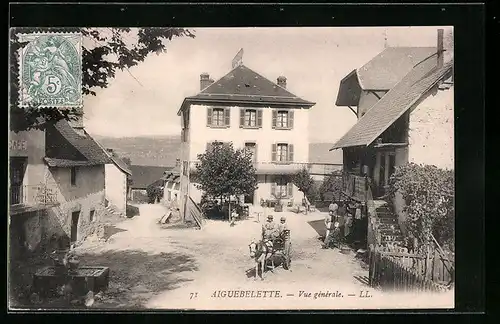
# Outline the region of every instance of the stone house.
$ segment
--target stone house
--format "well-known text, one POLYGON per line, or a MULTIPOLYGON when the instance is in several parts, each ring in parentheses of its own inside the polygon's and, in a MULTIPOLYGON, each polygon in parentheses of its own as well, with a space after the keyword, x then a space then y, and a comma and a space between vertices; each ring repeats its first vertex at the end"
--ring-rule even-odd
POLYGON ((98 222, 104 212, 105 190, 105 164, 110 162, 109 157, 84 129, 81 114, 77 121, 71 123, 64 120, 46 126, 45 130, 33 130, 18 132, 10 132, 9 168, 10 172, 10 202, 9 207, 10 235, 15 236, 13 242, 33 250, 52 239, 63 239, 63 241, 76 242, 86 237, 90 225, 94 222, 98 222))
MULTIPOLYGON (((443 35, 441 29, 438 33, 438 46, 433 54, 416 63, 409 72, 377 101, 366 110, 358 108, 358 121, 342 138, 338 140, 331 150, 339 149, 343 150, 346 193, 350 198, 359 201, 373 200, 387 195, 388 181, 395 167, 409 162, 432 165, 442 168, 453 169, 454 163, 454 137, 453 120, 454 116, 453 67, 453 57, 445 54, 442 41, 443 35), (369 180, 370 185, 366 186, 365 179, 369 180)), ((397 193, 393 203, 400 225, 404 224, 403 201, 397 193)), ((386 70, 400 66, 388 60, 386 70)), ((339 98, 346 97, 345 93, 339 93, 339 98)), ((351 93, 358 91, 356 87, 351 93)))
POLYGON ((254 193, 243 198, 245 203, 258 206, 261 200, 268 200, 277 195, 289 201, 301 199, 302 195, 286 176, 295 172, 308 163, 309 153, 309 110, 316 104, 303 99, 287 90, 287 79, 283 76, 278 77, 276 84, 244 65, 240 62, 233 62, 233 69, 215 82, 205 73, 200 75, 200 93, 185 98, 178 112, 181 119, 181 159, 182 163, 181 176, 181 191, 183 199, 182 207, 190 199, 199 204, 202 194, 190 180, 189 175, 197 163, 198 155, 204 153, 209 146, 218 142, 232 142, 235 148, 244 148, 252 152, 257 173, 258 188, 254 193))

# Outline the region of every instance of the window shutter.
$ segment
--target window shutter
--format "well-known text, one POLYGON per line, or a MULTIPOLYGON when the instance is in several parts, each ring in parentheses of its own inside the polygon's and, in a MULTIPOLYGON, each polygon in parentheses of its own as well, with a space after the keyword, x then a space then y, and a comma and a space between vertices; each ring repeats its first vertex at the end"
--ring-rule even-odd
POLYGON ((276 128, 277 120, 277 110, 273 110, 272 113, 272 128, 276 128))
POLYGON ((256 162, 258 161, 257 159, 258 145, 259 144, 255 143, 254 156, 254 161, 256 162))
POLYGON ((224 110, 225 126, 230 126, 230 108, 225 108, 224 110))
POLYGON ((262 109, 257 109, 257 125, 260 129, 262 126, 262 109))
POLYGON ((274 182, 275 180, 273 179, 273 182, 271 184, 271 195, 275 196, 277 194, 276 191, 276 182, 274 182))
POLYGON ((293 144, 289 144, 288 147, 288 160, 289 162, 293 162, 294 158, 294 149, 293 144))
POLYGON ((291 109, 288 113, 288 124, 289 128, 293 128, 294 126, 294 111, 292 110, 291 109))
POLYGON ((272 144, 272 161, 275 162, 276 162, 276 149, 277 145, 276 144, 272 144))
POLYGON ((243 127, 244 126, 245 118, 245 109, 241 108, 240 111, 240 127, 243 127))
POLYGON ((290 182, 287 184, 288 188, 288 197, 293 197, 293 184, 294 183, 290 182))
POLYGON ((212 116, 213 110, 210 106, 210 108, 207 108, 207 126, 211 126, 212 124, 212 116))

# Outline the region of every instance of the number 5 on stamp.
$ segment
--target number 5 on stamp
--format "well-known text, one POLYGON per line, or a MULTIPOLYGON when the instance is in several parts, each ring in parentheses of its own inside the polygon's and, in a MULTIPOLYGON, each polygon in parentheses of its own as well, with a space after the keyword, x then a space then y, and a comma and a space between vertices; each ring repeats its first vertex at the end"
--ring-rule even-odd
POLYGON ((33 34, 19 34, 20 41, 29 43, 21 49, 19 60, 19 67, 20 71, 19 80, 19 103, 21 107, 45 107, 68 108, 81 107, 83 103, 82 90, 82 35, 78 33, 33 33, 33 34))

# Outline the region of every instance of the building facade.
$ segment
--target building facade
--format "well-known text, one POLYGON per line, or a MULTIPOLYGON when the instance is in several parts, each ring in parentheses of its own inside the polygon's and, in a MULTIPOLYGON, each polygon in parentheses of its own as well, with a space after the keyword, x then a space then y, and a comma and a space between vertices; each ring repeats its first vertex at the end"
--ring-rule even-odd
MULTIPOLYGON (((388 191, 389 180, 396 167, 410 162, 418 164, 433 165, 443 169, 453 170, 454 166, 454 117, 453 56, 443 55, 442 30, 438 34, 438 45, 435 53, 417 64, 383 96, 359 118, 357 122, 331 149, 342 149, 344 157, 344 179, 346 194, 350 199, 361 201, 384 199, 388 191), (364 181, 368 180, 369 185, 364 181)), ((392 204, 403 233, 405 220, 404 202, 400 194, 396 191, 392 204)))
POLYGON ((278 196, 287 200, 297 200, 299 196, 297 188, 290 182, 287 176, 295 172, 308 163, 309 151, 309 109, 315 104, 298 97, 286 90, 286 77, 279 77, 276 84, 243 65, 237 65, 227 74, 215 82, 211 80, 207 74, 202 74, 200 78, 200 94, 185 99, 178 113, 181 118, 182 127, 181 162, 181 194, 186 201, 189 195, 196 203, 200 202, 202 194, 190 180, 189 176, 198 161, 198 155, 204 153, 209 145, 215 142, 232 142, 235 148, 243 148, 252 152, 255 166, 257 171, 258 189, 251 195, 244 197, 244 202, 255 205, 264 200, 271 200, 278 196))
POLYGON ((121 215, 126 215, 126 210, 129 187, 129 178, 133 175, 128 165, 115 154, 112 149, 107 149, 106 151, 112 162, 105 165, 105 194, 107 205, 121 215))
POLYGON ((10 167, 10 235, 16 236, 13 241, 34 250, 42 243, 54 238, 75 242, 85 238, 90 223, 98 221, 104 210, 105 190, 105 164, 109 162, 108 157, 100 147, 85 131, 82 124, 77 122, 71 124, 66 121, 61 121, 42 130, 34 130, 18 132, 10 132, 10 167))

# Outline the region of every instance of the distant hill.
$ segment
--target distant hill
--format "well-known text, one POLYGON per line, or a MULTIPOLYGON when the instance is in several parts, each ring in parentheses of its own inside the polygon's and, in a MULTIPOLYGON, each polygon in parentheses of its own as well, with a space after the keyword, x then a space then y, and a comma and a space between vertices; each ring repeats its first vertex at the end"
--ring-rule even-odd
POLYGON ((329 150, 333 147, 334 143, 310 143, 309 150, 309 161, 315 163, 321 163, 342 164, 343 162, 343 153, 341 149, 330 151, 329 150))
POLYGON ((113 149, 120 157, 129 157, 133 165, 164 166, 175 166, 176 159, 179 158, 180 152, 180 145, 181 141, 180 136, 131 137, 123 138, 118 138, 99 136, 92 136, 105 147, 113 149))
MULTIPOLYGON (((180 156, 180 145, 181 141, 180 136, 130 137, 124 138, 116 138, 100 136, 92 136, 105 147, 113 149, 120 157, 129 157, 133 165, 164 166, 174 166, 177 158, 180 156)), ((334 145, 331 143, 310 143, 310 154, 309 161, 315 163, 323 163, 342 164, 342 150, 328 151, 334 145)))

